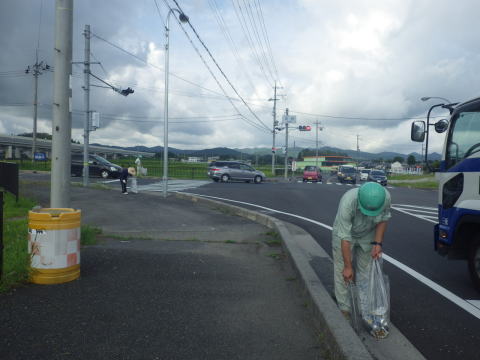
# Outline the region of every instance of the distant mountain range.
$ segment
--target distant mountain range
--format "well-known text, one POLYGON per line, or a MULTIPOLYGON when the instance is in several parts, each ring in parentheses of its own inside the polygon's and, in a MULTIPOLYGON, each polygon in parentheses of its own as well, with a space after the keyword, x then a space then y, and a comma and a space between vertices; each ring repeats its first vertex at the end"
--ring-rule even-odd
MULTIPOLYGON (((241 158, 242 154, 255 155, 267 155, 271 154, 271 148, 248 148, 234 149, 222 147, 198 150, 185 150, 169 147, 169 152, 179 155, 183 155, 200 157, 223 156, 229 156, 233 158, 241 158)), ((355 159, 359 156, 363 160, 372 160, 377 159, 390 160, 396 157, 401 157, 406 160, 409 155, 413 155, 417 161, 423 160, 423 156, 421 154, 414 152, 409 154, 405 154, 394 152, 388 152, 372 153, 360 151, 358 155, 356 150, 346 150, 338 148, 326 146, 319 148, 319 154, 327 152, 343 153, 344 154, 355 159)), ((158 153, 163 151, 163 147, 159 146, 151 147, 140 146, 126 147, 111 146, 111 147, 129 150, 132 151, 158 153)), ((300 151, 304 150, 304 148, 289 148, 289 155, 296 157, 300 151)), ((435 152, 428 155, 429 160, 441 160, 441 155, 435 152)), ((94 145, 105 146, 100 144, 91 144, 94 145)))

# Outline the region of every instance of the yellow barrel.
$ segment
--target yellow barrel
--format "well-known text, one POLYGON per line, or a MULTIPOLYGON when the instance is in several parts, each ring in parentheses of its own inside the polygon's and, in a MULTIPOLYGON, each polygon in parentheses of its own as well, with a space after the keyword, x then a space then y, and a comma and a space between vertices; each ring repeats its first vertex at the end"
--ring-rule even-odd
POLYGON ((38 284, 57 284, 71 281, 80 277, 80 235, 81 211, 69 208, 41 208, 29 211, 29 243, 28 249, 31 260, 31 274, 30 278, 31 282, 38 284))

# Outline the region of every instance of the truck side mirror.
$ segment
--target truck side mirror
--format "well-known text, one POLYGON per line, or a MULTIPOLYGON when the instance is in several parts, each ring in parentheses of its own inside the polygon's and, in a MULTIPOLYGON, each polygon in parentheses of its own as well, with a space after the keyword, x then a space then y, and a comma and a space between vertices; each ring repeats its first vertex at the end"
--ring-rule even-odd
POLYGON ((440 120, 434 124, 435 131, 438 133, 442 133, 446 131, 448 128, 449 123, 448 120, 444 119, 442 119, 440 120))
POLYGON ((411 140, 417 142, 423 142, 425 138, 425 122, 423 121, 415 121, 412 123, 411 130, 411 140))

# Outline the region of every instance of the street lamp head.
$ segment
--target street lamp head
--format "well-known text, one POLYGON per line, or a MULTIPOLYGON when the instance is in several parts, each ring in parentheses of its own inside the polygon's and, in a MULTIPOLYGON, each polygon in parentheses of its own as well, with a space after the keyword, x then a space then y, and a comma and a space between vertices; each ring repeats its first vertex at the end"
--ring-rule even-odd
POLYGON ((179 16, 179 20, 183 23, 187 23, 189 20, 188 16, 183 13, 180 13, 179 16))
POLYGON ((423 97, 422 96, 421 101, 426 101, 430 99, 430 97, 423 97))

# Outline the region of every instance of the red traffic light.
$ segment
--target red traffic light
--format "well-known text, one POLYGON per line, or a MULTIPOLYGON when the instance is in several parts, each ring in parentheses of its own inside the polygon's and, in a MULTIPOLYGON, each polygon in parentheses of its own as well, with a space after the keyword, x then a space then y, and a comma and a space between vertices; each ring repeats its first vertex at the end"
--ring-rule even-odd
POLYGON ((300 131, 311 131, 311 126, 307 125, 301 125, 298 127, 300 131))

